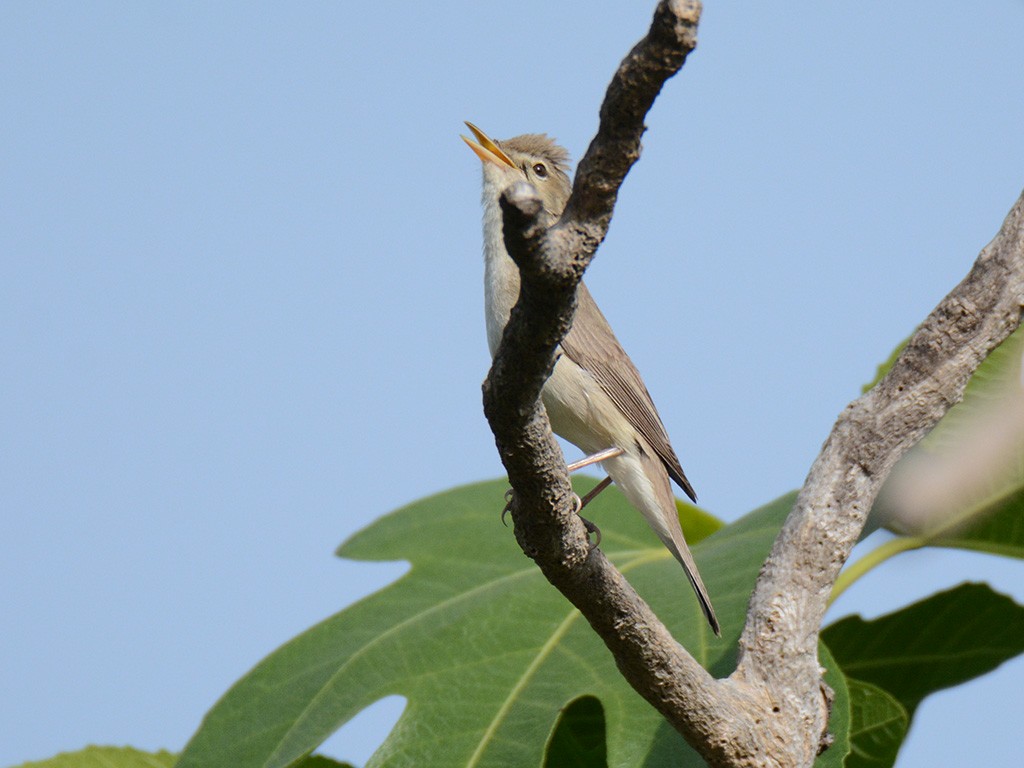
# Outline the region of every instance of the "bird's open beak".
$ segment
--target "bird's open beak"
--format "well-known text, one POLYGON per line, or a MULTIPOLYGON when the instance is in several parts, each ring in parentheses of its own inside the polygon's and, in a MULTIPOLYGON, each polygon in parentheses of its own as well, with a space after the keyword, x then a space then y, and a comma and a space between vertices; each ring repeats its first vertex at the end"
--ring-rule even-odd
POLYGON ((512 160, 500 149, 497 144, 482 131, 470 122, 464 122, 472 132, 479 143, 473 141, 465 136, 460 136, 466 143, 483 162, 492 162, 499 166, 503 165, 514 168, 516 167, 512 160))

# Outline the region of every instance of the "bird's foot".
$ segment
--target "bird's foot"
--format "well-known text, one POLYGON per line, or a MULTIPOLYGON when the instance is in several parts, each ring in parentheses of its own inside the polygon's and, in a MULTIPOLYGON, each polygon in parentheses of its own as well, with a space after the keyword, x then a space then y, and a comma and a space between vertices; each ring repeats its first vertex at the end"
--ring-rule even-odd
POLYGON ((500 518, 503 525, 507 527, 506 516, 510 510, 514 499, 514 489, 510 488, 505 492, 504 496, 506 503, 502 510, 500 518))
MULTIPOLYGON (((504 495, 506 503, 501 513, 501 521, 507 528, 506 515, 510 512, 514 499, 515 492, 513 488, 509 488, 504 495)), ((578 514, 595 493, 592 491, 583 500, 577 494, 573 493, 574 503, 575 508, 574 513, 578 514)), ((588 522, 588 526, 593 524, 588 522)))
MULTIPOLYGON (((580 515, 582 508, 610 482, 610 477, 605 480, 583 498, 573 492, 574 508, 574 513, 578 515, 588 533, 588 539, 592 534, 596 540, 591 544, 591 548, 599 546, 601 541, 601 530, 596 524, 580 515)), ((514 499, 514 489, 510 488, 504 494, 506 502, 500 517, 502 523, 507 526, 506 516, 511 509, 514 499)))
POLYGON ((590 549, 592 550, 600 546, 602 536, 600 528, 596 524, 580 515, 580 519, 588 533, 588 541, 591 535, 593 535, 595 540, 590 543, 590 549))
MULTIPOLYGON (((587 466, 622 455, 623 450, 617 447, 613 447, 601 451, 567 465, 567 472, 572 472, 587 466)), ((577 503, 577 514, 612 482, 611 477, 606 477, 596 486, 582 498, 575 496, 577 503)), ((501 522, 507 526, 505 519, 512 506, 514 494, 514 490, 510 487, 504 495, 506 503, 501 513, 501 522)), ((597 533, 599 544, 600 538, 600 532, 596 525, 589 521, 585 521, 588 527, 588 533, 597 533)))
POLYGON ((594 536, 594 541, 590 543, 590 549, 594 549, 600 545, 602 536, 600 528, 594 523, 580 514, 583 508, 595 494, 592 490, 586 497, 582 498, 577 494, 573 492, 574 508, 574 513, 579 517, 587 532, 589 542, 591 536, 594 536))

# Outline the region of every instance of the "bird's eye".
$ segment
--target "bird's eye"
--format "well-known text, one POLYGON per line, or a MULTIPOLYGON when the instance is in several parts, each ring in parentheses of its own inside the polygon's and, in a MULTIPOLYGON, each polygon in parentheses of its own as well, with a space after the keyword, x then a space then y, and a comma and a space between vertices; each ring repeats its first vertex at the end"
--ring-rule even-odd
POLYGON ((537 163, 532 166, 532 169, 537 176, 542 179, 548 177, 548 171, 546 167, 543 163, 537 163))

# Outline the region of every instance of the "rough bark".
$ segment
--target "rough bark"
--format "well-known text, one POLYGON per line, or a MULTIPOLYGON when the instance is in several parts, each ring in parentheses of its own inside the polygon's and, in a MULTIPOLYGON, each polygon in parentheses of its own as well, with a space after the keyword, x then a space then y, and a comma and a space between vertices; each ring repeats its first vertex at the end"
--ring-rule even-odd
MULTIPOLYGON (((981 253, 966 277, 947 295, 919 326, 888 374, 877 385, 844 409, 811 469, 755 586, 740 644, 736 679, 755 680, 769 688, 780 701, 795 702, 809 715, 807 692, 816 689, 820 676, 816 655, 818 633, 832 588, 861 531, 882 483, 896 462, 961 398, 967 381, 988 354, 1020 325, 1024 303, 1024 194, 1008 214, 999 233, 981 253)), ((807 722, 810 732, 823 730, 827 716, 822 706, 807 722)))
POLYGON ((607 91, 598 132, 577 170, 572 196, 560 221, 546 229, 537 193, 526 183, 513 187, 502 198, 506 247, 520 269, 523 287, 484 387, 484 408, 516 496, 512 511, 518 542, 551 582, 580 610, 608 646, 624 676, 712 766, 810 766, 822 743, 827 723, 827 696, 817 658, 817 638, 831 588, 855 542, 878 489, 892 465, 961 397, 966 380, 988 353, 1020 324, 1024 293, 1024 198, 1018 200, 995 240, 982 252, 970 273, 924 321, 886 378, 842 413, 816 462, 757 582, 741 638, 738 668, 728 679, 714 680, 680 645, 598 548, 592 549, 574 506, 565 463, 538 396, 553 366, 555 349, 571 325, 578 282, 606 233, 620 185, 639 154, 644 118, 665 81, 677 72, 695 46, 701 5, 694 0, 661 0, 649 33, 624 59, 607 91))

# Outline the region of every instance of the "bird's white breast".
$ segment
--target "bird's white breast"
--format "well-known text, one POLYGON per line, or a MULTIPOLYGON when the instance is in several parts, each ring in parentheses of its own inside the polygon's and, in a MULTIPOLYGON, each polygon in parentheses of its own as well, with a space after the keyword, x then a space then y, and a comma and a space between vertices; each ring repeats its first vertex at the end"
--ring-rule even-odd
MULTIPOLYGON (((552 374, 542 390, 542 399, 554 431, 589 454, 616 445, 626 448, 632 448, 634 431, 626 419, 591 374, 571 360, 559 349, 559 356, 552 374)), ((495 354, 512 309, 518 298, 520 282, 518 268, 504 247, 502 215, 496 191, 492 189, 485 174, 484 194, 485 317, 488 344, 491 355, 495 354)))
POLYGON ((488 346, 491 354, 495 354, 511 310, 518 298, 520 281, 518 269, 504 247, 502 215, 496 194, 491 194, 487 184, 484 185, 484 197, 485 317, 488 346))

